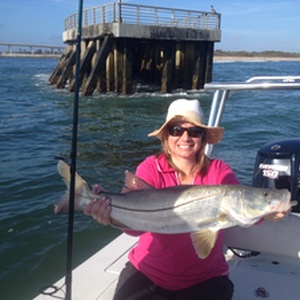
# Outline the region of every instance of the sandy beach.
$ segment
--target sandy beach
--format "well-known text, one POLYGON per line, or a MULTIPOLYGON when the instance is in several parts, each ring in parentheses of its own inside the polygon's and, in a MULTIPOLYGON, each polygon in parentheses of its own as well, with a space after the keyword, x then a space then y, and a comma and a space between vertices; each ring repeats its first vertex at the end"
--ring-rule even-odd
MULTIPOLYGON (((259 56, 255 57, 243 56, 221 56, 215 55, 213 59, 215 63, 216 62, 223 62, 244 61, 250 61, 248 62, 255 61, 300 61, 300 57, 277 57, 259 56)), ((16 57, 37 58, 60 58, 62 54, 31 54, 11 53, 12 54, 6 53, 0 53, 0 57, 16 57)))
MULTIPOLYGON (((214 62, 219 62, 246 61, 296 61, 300 61, 300 57, 277 57, 259 56, 255 57, 243 56, 219 56, 215 55, 213 59, 214 59, 214 62)), ((60 58, 61 54, 31 54, 11 53, 12 54, 6 53, 0 53, 0 57, 27 57, 25 58, 31 57, 40 58, 60 58)))
POLYGON ((300 57, 270 57, 264 56, 260 57, 260 56, 255 57, 243 56, 214 56, 214 62, 237 61, 279 61, 300 61, 300 57))

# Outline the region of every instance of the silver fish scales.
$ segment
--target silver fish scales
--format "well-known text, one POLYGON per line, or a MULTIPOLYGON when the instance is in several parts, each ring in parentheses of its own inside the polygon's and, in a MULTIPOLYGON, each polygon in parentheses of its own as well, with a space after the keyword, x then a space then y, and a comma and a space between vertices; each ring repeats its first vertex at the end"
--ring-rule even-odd
MULTIPOLYGON (((196 251, 200 258, 207 257, 215 243, 219 230, 238 225, 244 227, 251 226, 264 216, 274 212, 287 211, 295 203, 290 201, 291 195, 288 190, 268 189, 257 188, 240 185, 185 185, 170 187, 162 189, 155 189, 131 173, 127 172, 125 183, 128 193, 115 193, 103 192, 99 195, 94 194, 90 185, 77 174, 75 184, 75 210, 82 210, 92 200, 102 195, 111 199, 111 213, 112 225, 120 228, 154 232, 165 234, 191 233, 191 237, 196 251)), ((70 166, 62 161, 58 161, 58 170, 69 190, 70 176, 70 166)), ((66 195, 55 204, 55 213, 68 212, 69 194, 68 190, 66 195)))

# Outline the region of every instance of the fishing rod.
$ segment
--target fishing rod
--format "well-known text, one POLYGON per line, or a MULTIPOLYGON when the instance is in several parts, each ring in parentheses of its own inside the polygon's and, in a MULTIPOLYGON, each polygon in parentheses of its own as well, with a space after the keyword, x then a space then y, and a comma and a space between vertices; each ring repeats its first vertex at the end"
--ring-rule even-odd
POLYGON ((76 44, 76 60, 75 83, 74 99, 73 116, 72 146, 71 149, 71 169, 70 171, 71 175, 70 186, 69 203, 68 226, 67 251, 66 274, 65 281, 66 289, 65 300, 71 300, 72 296, 72 263, 73 237, 74 215, 74 209, 75 187, 76 168, 77 146, 78 119, 79 101, 79 96, 80 82, 79 78, 80 74, 81 39, 82 27, 83 0, 79 0, 78 17, 77 37, 76 44))

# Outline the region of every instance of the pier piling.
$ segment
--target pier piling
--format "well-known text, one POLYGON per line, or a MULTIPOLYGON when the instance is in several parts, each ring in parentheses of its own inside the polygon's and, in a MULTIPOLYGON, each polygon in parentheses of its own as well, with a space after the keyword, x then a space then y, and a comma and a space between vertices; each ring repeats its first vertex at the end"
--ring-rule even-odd
MULTIPOLYGON (((212 71, 214 43, 220 41, 220 14, 211 14, 207 12, 185 10, 120 3, 103 5, 86 10, 82 38, 82 51, 80 69, 80 77, 81 91, 84 96, 92 95, 95 91, 99 93, 112 92, 127 94, 132 92, 135 81, 153 85, 159 85, 161 92, 166 93, 178 88, 187 89, 202 89, 205 83, 210 82, 212 78, 212 71)), ((74 70, 76 50, 76 27, 73 15, 66 19, 63 39, 67 46, 51 76, 48 81, 57 88, 64 88, 69 81, 69 91, 74 91, 74 70)))

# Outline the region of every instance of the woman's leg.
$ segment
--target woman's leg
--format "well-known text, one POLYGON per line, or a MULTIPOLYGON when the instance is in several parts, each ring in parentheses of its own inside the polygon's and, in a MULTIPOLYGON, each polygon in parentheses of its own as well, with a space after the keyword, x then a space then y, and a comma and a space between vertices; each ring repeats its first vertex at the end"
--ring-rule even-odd
POLYGON ((174 300, 187 300, 185 299, 194 300, 231 300, 233 295, 234 286, 230 279, 226 275, 221 277, 215 277, 186 289, 177 292, 171 299, 174 300))
POLYGON ((121 271, 115 292, 113 300, 152 300, 154 294, 157 286, 148 279, 145 275, 140 272, 129 262, 127 262, 124 269, 121 271))

